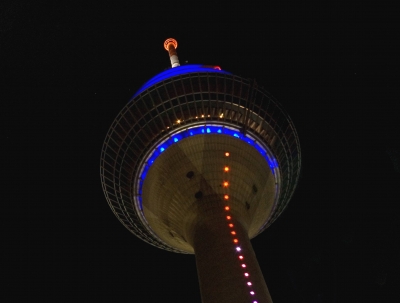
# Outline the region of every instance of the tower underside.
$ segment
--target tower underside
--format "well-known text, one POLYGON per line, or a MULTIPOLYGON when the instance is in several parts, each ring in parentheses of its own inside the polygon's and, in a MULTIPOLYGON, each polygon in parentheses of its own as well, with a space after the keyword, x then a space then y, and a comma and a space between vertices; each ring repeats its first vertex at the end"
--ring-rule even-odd
POLYGON ((154 162, 148 172, 143 186, 142 197, 143 218, 147 221, 147 226, 165 243, 187 253, 193 253, 193 235, 198 222, 205 219, 201 216, 209 216, 204 211, 204 207, 210 199, 223 201, 228 205, 233 216, 241 223, 248 237, 254 237, 268 220, 275 202, 278 198, 278 188, 279 176, 273 174, 269 165, 259 151, 244 141, 232 136, 216 134, 201 134, 181 140, 166 149, 154 162), (224 155, 228 152, 229 156, 224 155))
POLYGON ((174 252, 195 254, 202 299, 203 303, 261 302, 267 303, 272 301, 250 241, 274 222, 287 205, 298 182, 301 157, 298 137, 291 120, 279 103, 253 81, 229 74, 218 67, 194 65, 180 66, 176 59, 176 46, 171 42, 166 49, 170 52, 172 66, 176 67, 159 74, 144 84, 134 97, 121 111, 110 127, 103 146, 101 157, 101 177, 103 189, 110 207, 124 226, 141 239, 157 247, 174 252))
MULTIPOLYGON (((186 65, 167 70, 148 82, 123 109, 112 124, 104 142, 101 158, 101 174, 103 189, 110 207, 124 226, 141 239, 153 245, 166 250, 183 253, 193 253, 193 247, 189 242, 190 228, 185 226, 186 217, 194 216, 194 211, 181 205, 196 205, 200 202, 193 196, 197 191, 220 194, 217 179, 212 176, 217 173, 205 168, 203 164, 212 159, 210 167, 221 164, 213 153, 212 140, 212 134, 185 139, 181 142, 170 146, 165 152, 171 149, 182 156, 176 158, 178 165, 165 162, 170 172, 160 167, 167 183, 172 177, 187 181, 185 175, 190 171, 194 171, 193 188, 183 192, 179 186, 172 195, 151 173, 156 167, 144 162, 166 137, 170 136, 182 128, 190 128, 194 125, 220 125, 228 127, 233 126, 241 136, 250 136, 267 147, 276 162, 279 173, 279 194, 275 187, 276 177, 263 159, 244 165, 237 163, 238 169, 235 174, 248 166, 252 168, 245 173, 250 177, 237 181, 238 188, 233 196, 232 202, 234 212, 243 212, 241 220, 251 239, 269 226, 285 208, 292 195, 298 180, 300 168, 300 147, 296 131, 288 115, 282 110, 281 105, 252 81, 212 68, 186 65), (158 192, 163 197, 169 197, 163 207, 176 210, 167 215, 157 210, 159 197, 152 192, 158 192), (184 223, 176 223, 177 214, 186 212, 184 223), (265 167, 263 173, 252 175, 258 169, 261 162, 265 167), (190 152, 195 146, 199 149, 210 150, 205 152, 190 152), (158 187, 150 182, 149 178, 154 179, 158 187), (195 178, 204 178, 203 182, 197 182, 195 178), (147 186, 152 187, 151 192, 146 193, 147 186), (149 223, 157 217, 161 219, 157 222, 149 223), (255 185, 257 193, 253 194, 253 185, 255 185), (250 212, 254 218, 248 219, 250 212), (141 171, 148 171, 146 176, 141 171)), ((236 150, 247 149, 246 144, 238 141, 232 145, 236 150)), ((222 143, 219 147, 222 151, 225 147, 222 143)), ((157 161, 164 161, 161 155, 157 161)), ((230 138, 225 141, 237 140, 230 138)))

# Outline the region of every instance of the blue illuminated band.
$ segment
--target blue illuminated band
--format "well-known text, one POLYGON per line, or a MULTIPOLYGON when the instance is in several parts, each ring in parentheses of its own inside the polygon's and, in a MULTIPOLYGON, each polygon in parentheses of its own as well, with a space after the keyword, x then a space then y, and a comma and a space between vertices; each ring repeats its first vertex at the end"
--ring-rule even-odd
POLYGON ((190 64, 186 64, 188 65, 183 65, 173 68, 168 69, 158 74, 145 83, 135 94, 133 97, 135 97, 148 88, 169 78, 180 75, 191 73, 211 73, 209 72, 215 73, 231 75, 231 73, 222 70, 218 67, 190 64))
POLYGON ((255 139, 249 134, 244 135, 236 128, 231 126, 214 124, 203 124, 200 125, 185 127, 171 134, 155 146, 142 163, 138 179, 135 203, 136 208, 142 213, 142 195, 143 183, 151 166, 160 155, 170 146, 181 141, 183 139, 197 135, 212 134, 218 134, 232 136, 241 140, 253 146, 263 157, 267 162, 276 181, 276 187, 279 182, 279 174, 278 163, 266 146, 255 139))

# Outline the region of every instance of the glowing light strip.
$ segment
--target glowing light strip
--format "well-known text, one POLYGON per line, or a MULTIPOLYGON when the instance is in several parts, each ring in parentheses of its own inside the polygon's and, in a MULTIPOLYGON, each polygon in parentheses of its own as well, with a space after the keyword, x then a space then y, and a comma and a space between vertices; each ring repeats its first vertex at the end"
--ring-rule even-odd
POLYGON ((274 176, 277 172, 278 165, 276 159, 269 154, 264 147, 249 135, 243 135, 240 131, 235 129, 230 126, 218 125, 208 125, 204 125, 189 127, 171 135, 171 136, 167 138, 153 150, 145 163, 144 167, 142 167, 139 179, 138 193, 138 197, 140 210, 142 210, 142 192, 144 181, 151 166, 160 155, 170 146, 186 138, 197 135, 212 134, 218 134, 232 136, 245 142, 254 147, 263 157, 267 162, 274 176))
MULTIPOLYGON (((235 246, 235 250, 240 253, 239 254, 238 259, 242 262, 240 262, 242 269, 245 269, 244 275, 246 279, 249 279, 249 274, 246 269, 247 267, 246 263, 242 263, 245 258, 244 258, 241 247, 239 245, 239 241, 236 237, 236 231, 232 229, 234 228, 234 224, 230 223, 230 221, 232 217, 229 212, 230 212, 230 208, 227 204, 224 208, 228 215, 226 217, 227 221, 229 221, 228 223, 230 234, 234 236, 233 242, 235 246)), ((252 288, 252 282, 248 280, 246 280, 246 281, 247 286, 251 288, 250 289, 249 294, 254 297, 255 293, 252 288)), ((224 173, 230 174, 229 173, 230 169, 228 164, 224 164, 224 173)), ((228 201, 229 197, 228 192, 224 192, 224 199, 228 201)), ((229 152, 226 152, 225 155, 226 158, 229 158, 230 154, 229 152)), ((253 303, 257 303, 259 302, 255 300, 251 302, 253 303)), ((227 185, 224 190, 228 191, 227 185)))

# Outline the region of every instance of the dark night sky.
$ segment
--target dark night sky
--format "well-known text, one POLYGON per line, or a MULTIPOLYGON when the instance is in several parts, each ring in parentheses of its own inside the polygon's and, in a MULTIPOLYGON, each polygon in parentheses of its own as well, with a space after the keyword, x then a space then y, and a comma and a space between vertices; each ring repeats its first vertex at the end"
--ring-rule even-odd
POLYGON ((194 256, 173 254, 150 246, 130 234, 113 215, 102 192, 99 174, 100 151, 108 128, 117 114, 141 85, 151 77, 169 67, 168 55, 161 45, 166 38, 173 37, 179 41, 178 54, 181 62, 212 64, 244 77, 254 78, 285 106, 298 130, 303 156, 302 176, 294 196, 285 212, 272 226, 252 242, 274 302, 399 302, 400 271, 399 218, 398 210, 400 181, 399 96, 400 46, 394 8, 376 8, 360 1, 347 7, 313 5, 253 7, 249 9, 243 4, 227 9, 222 5, 178 5, 173 18, 170 1, 166 7, 130 4, 109 7, 93 3, 78 7, 68 3, 51 4, 41 0, 36 3, 14 0, 0 3, 0 70, 2 110, 3 190, 3 248, 7 280, 3 285, 6 302, 20 302, 40 298, 42 302, 201 302, 197 279, 194 256))

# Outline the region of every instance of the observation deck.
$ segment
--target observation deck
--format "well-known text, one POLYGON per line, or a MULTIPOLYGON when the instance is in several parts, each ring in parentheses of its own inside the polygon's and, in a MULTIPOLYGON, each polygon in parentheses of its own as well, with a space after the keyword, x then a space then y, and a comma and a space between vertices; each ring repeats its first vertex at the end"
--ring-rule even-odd
POLYGON ((229 204, 232 213, 249 238, 253 238, 271 225, 287 206, 298 181, 301 162, 301 154, 298 136, 291 119, 277 101, 254 81, 237 76, 213 66, 191 65, 181 65, 167 70, 157 75, 144 84, 118 115, 108 131, 101 153, 101 177, 103 189, 111 209, 124 226, 139 238, 159 248, 180 253, 194 253, 196 227, 206 218, 211 218, 216 211, 212 205, 219 206, 225 201, 224 180, 229 183, 229 204), (224 175, 223 167, 228 167, 231 173, 224 175))

